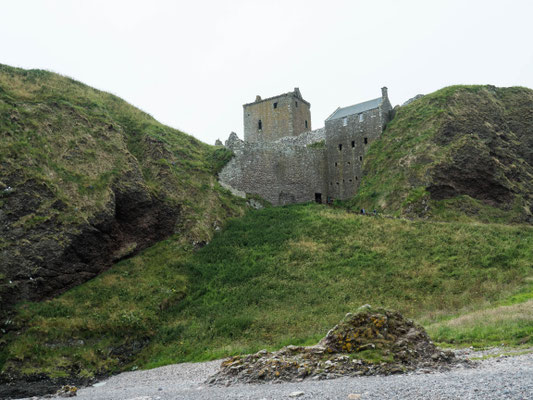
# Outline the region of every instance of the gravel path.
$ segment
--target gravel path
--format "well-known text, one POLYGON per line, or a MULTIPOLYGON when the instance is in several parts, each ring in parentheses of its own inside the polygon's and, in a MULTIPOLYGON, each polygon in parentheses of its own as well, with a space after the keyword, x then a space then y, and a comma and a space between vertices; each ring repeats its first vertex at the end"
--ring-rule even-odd
MULTIPOLYGON (((259 385, 239 385, 227 387, 211 387, 204 384, 205 379, 219 368, 220 361, 178 364, 145 371, 126 372, 92 386, 78 391, 77 399, 105 400, 111 399, 118 400, 214 399, 322 399, 520 399, 533 399, 533 349, 529 349, 527 354, 495 357, 481 360, 476 368, 459 367, 447 372, 429 373, 420 372, 404 375, 345 378, 323 381, 306 381, 298 383, 267 384, 259 385)), ((459 357, 468 358, 481 357, 488 354, 500 354, 503 349, 493 349, 484 352, 456 351, 459 357)))

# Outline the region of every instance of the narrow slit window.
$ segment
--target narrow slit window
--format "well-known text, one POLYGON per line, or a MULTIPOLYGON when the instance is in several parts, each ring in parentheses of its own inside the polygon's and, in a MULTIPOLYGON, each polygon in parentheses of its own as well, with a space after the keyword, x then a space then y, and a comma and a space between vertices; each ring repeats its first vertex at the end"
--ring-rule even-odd
POLYGON ((305 120, 305 127, 307 130, 308 126, 308 122, 309 121, 305 120))
POLYGON ((342 144, 339 144, 339 151, 342 151, 342 144))
POLYGON ((295 107, 298 107, 298 103, 296 100, 295 105, 295 107))
POLYGON ((364 139, 364 143, 365 145, 368 144, 368 139, 366 136, 364 139))
POLYGON ((338 165, 338 163, 337 162, 334 163, 335 165, 336 168, 338 165))
POLYGON ((258 122, 258 130, 262 130, 262 122, 260 119, 258 122))
POLYGON ((355 148, 355 141, 351 141, 351 144, 352 148, 355 148))
POLYGON ((344 117, 343 120, 343 126, 347 126, 347 117, 344 117))
POLYGON ((363 114, 359 114, 359 122, 363 122, 364 119, 364 115, 363 114))
POLYGON ((363 157, 361 156, 359 158, 361 162, 363 159, 363 157))
POLYGON ((350 161, 349 162, 348 160, 347 165, 350 165, 350 161))
POLYGON ((276 102, 273 103, 273 108, 276 109, 277 109, 277 107, 278 103, 276 102))

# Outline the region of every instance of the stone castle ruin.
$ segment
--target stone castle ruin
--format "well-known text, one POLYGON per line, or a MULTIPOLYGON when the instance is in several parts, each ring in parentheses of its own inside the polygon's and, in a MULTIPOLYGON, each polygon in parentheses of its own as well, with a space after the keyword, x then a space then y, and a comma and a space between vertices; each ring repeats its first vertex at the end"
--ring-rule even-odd
POLYGON ((387 87, 382 87, 382 97, 343 108, 338 108, 326 119, 324 127, 316 130, 311 129, 310 103, 304 100, 298 88, 291 92, 265 99, 258 96, 254 102, 243 105, 244 117, 244 142, 233 131, 224 145, 234 152, 235 156, 219 174, 220 183, 235 194, 243 196, 250 194, 258 195, 274 205, 281 205, 314 201, 321 203, 347 199, 355 195, 359 185, 364 156, 370 144, 380 136, 391 117, 392 107, 388 98, 387 87))

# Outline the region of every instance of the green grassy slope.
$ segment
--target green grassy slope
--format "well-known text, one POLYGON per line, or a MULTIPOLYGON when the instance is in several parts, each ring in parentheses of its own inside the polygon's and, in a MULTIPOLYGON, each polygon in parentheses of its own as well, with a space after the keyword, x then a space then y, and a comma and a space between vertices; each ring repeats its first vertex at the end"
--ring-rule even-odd
MULTIPOLYGON (((150 191, 170 202, 174 201, 184 207, 187 228, 196 239, 204 239, 210 228, 200 225, 193 215, 218 212, 211 195, 216 188, 214 174, 230 156, 225 150, 204 144, 193 137, 158 122, 149 115, 111 94, 96 90, 75 80, 42 70, 26 70, 0 65, 0 160, 3 178, 11 174, 22 175, 24 179, 37 179, 52 188, 57 197, 67 203, 67 207, 60 212, 63 221, 81 221, 109 196, 111 180, 134 167, 132 163, 138 162, 143 178, 150 191)), ((224 205, 229 207, 231 203, 227 201, 224 205)))
POLYGON ((507 88, 496 88, 492 86, 451 86, 425 96, 399 109, 395 117, 386 129, 381 140, 375 142, 365 157, 362 182, 357 195, 349 204, 354 209, 377 209, 391 214, 449 220, 496 222, 532 222, 533 188, 533 90, 519 87, 507 88))
POLYGON ((241 214, 244 206, 219 186, 215 174, 232 155, 226 149, 207 145, 184 133, 161 124, 148 115, 113 95, 96 90, 74 80, 42 70, 26 70, 0 65, 0 265, 0 301, 12 303, 18 299, 36 299, 52 295, 90 278, 112 262, 147 246, 172 233, 179 233, 182 241, 188 243, 209 241, 215 227, 220 226, 228 216, 241 214))
POLYGON ((432 327, 435 337, 444 342, 491 344, 496 334, 500 343, 532 343, 533 319, 530 314, 507 321, 508 330, 501 332, 497 326, 472 329, 463 324, 455 334, 436 325, 465 312, 481 312, 494 306, 523 303, 530 298, 533 269, 533 228, 526 225, 427 222, 364 216, 316 205, 304 205, 257 210, 232 221, 202 249, 191 253, 170 238, 130 259, 121 262, 97 278, 51 301, 21 305, 15 322, 29 327, 22 335, 10 338, 4 354, 4 371, 19 371, 29 374, 43 371, 53 376, 76 374, 84 376, 128 368, 151 367, 174 362, 208 359, 265 348, 276 348, 286 344, 314 343, 348 312, 366 303, 393 308, 432 327), (128 359, 133 349, 142 347, 141 352, 128 359))

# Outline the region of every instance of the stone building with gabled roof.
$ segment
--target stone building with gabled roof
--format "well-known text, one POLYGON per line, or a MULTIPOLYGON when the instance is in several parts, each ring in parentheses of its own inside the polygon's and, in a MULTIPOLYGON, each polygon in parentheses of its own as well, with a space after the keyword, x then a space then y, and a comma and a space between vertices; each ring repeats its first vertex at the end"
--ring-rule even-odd
POLYGON ((311 131, 310 103, 304 100, 298 88, 291 92, 265 99, 257 96, 255 101, 244 105, 244 142, 233 133, 225 145, 235 152, 235 157, 226 165, 219 175, 221 184, 239 195, 249 194, 258 195, 275 205, 280 205, 313 201, 321 203, 347 199, 355 195, 359 186, 365 153, 373 141, 380 137, 391 117, 392 107, 388 97, 387 88, 383 87, 381 97, 346 107, 338 108, 326 119, 324 128, 311 131))

